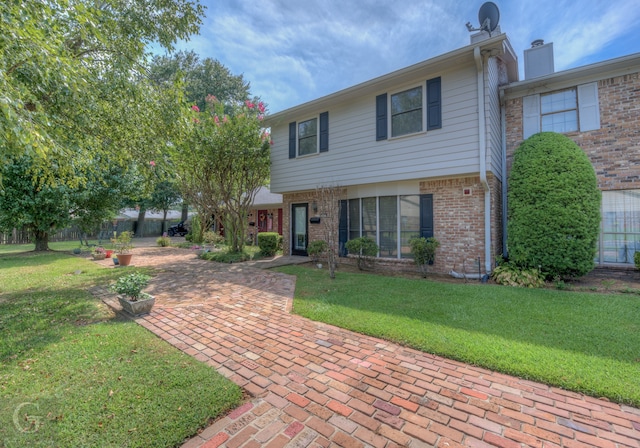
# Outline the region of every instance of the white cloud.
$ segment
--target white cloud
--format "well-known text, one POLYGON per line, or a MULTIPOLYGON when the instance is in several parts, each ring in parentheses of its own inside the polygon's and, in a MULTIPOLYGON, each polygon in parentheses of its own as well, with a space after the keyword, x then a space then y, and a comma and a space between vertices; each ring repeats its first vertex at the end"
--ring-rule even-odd
MULTIPOLYGON (((476 24, 480 1, 472 3, 462 0, 365 0, 354 1, 342 0, 265 0, 258 2, 251 0, 200 0, 209 7, 200 35, 181 45, 181 49, 192 49, 201 56, 218 59, 235 74, 242 74, 251 83, 252 93, 260 96, 270 105, 273 112, 305 102, 460 47, 469 43, 469 34, 464 25, 468 21, 476 24)), ((620 53, 609 57, 640 51, 640 40, 630 38, 640 26, 640 0, 611 0, 605 3, 600 0, 547 0, 508 2, 497 0, 501 13, 501 29, 508 34, 518 55, 537 37, 553 42, 557 69, 569 68, 575 64, 607 59, 613 48, 620 53), (616 43, 625 41, 628 46, 616 48, 616 43)))

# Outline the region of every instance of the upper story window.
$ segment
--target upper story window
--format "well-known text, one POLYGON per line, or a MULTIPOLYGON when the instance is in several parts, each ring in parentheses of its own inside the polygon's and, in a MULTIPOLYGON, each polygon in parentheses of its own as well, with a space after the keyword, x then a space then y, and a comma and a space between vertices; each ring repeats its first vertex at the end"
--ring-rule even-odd
POLYGON ((549 131, 561 133, 565 133, 578 131, 582 132, 600 129, 600 121, 597 81, 568 89, 547 93, 530 95, 523 97, 523 139, 542 131, 549 131))
POLYGON ((426 95, 424 85, 415 87, 389 95, 386 93, 376 96, 376 140, 386 140, 388 136, 393 137, 408 135, 441 128, 442 124, 441 77, 431 79, 426 82, 426 95))
POLYGON ((541 127, 542 131, 548 131, 560 133, 566 133, 578 130, 578 122, 577 99, 576 89, 570 89, 557 92, 541 95, 540 101, 541 105, 541 127))
POLYGON ((420 86, 395 94, 391 95, 391 136, 395 137, 423 131, 423 100, 422 87, 420 86))
POLYGON ((329 112, 323 112, 316 117, 299 122, 291 122, 289 125, 289 158, 292 159, 297 157, 326 152, 329 150, 329 112))
POLYGON ((298 123, 298 156, 313 154, 318 152, 318 134, 317 117, 309 120, 298 123))

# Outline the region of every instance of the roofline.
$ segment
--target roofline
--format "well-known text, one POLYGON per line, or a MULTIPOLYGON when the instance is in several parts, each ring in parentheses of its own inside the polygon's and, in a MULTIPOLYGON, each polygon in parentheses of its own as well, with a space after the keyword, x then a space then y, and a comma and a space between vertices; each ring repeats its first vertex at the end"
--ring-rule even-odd
POLYGON ((528 80, 519 81, 505 86, 501 89, 504 93, 504 98, 509 99, 551 90, 573 86, 586 82, 594 81, 594 78, 600 79, 634 73, 640 71, 640 53, 635 53, 630 55, 603 61, 558 72, 528 80))
MULTIPOLYGON (((504 41, 509 42, 505 32, 494 37, 460 48, 372 79, 338 91, 333 93, 284 110, 271 115, 266 116, 263 122, 266 127, 278 124, 288 116, 297 116, 326 108, 337 100, 343 101, 352 97, 358 96, 365 92, 373 92, 385 88, 384 86, 397 78, 406 77, 422 71, 431 66, 437 70, 440 65, 449 64, 454 60, 469 56, 469 61, 473 62, 473 51, 474 47, 480 47, 481 51, 488 51, 499 50, 499 54, 505 53, 504 41)), ((509 43, 508 49, 512 48, 509 43)))

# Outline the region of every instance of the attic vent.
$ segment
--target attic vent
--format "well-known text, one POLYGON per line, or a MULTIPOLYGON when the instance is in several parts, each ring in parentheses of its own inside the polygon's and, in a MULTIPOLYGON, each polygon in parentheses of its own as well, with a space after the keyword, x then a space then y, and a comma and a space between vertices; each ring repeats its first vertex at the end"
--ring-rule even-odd
POLYGON ((463 188, 463 196, 471 196, 473 193, 472 188, 463 188))

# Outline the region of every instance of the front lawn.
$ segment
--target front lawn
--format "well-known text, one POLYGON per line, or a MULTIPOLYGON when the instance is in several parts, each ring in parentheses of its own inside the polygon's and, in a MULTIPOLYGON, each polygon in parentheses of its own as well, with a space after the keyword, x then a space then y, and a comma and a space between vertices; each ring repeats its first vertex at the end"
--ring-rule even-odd
POLYGON ((75 447, 82 446, 176 447, 213 419, 238 405, 242 396, 241 390, 214 370, 179 351, 132 321, 116 317, 109 308, 85 291, 91 284, 113 280, 123 273, 116 269, 105 269, 86 259, 55 252, 43 254, 0 254, 0 445, 8 447, 39 446, 75 447))
POLYGON ((298 266, 287 266, 277 270, 297 276, 294 312, 308 318, 392 341, 427 352, 481 366, 497 371, 640 407, 640 299, 637 295, 605 294, 517 288, 476 284, 457 284, 370 274, 338 272, 336 280, 330 280, 327 271, 298 266))

